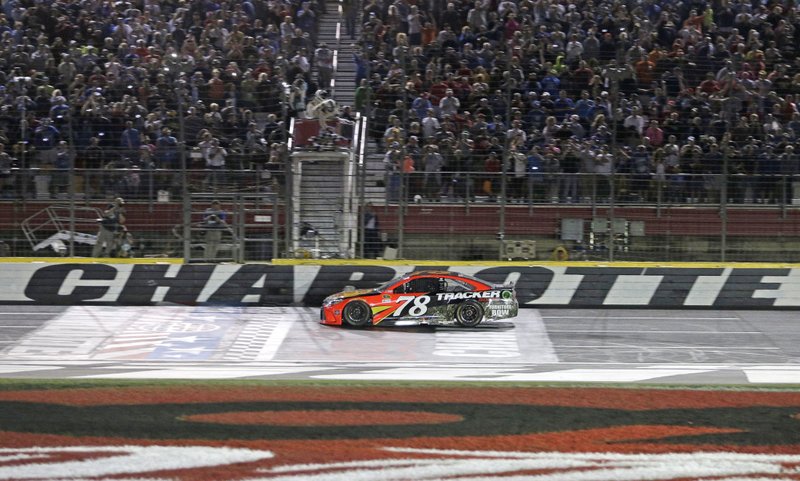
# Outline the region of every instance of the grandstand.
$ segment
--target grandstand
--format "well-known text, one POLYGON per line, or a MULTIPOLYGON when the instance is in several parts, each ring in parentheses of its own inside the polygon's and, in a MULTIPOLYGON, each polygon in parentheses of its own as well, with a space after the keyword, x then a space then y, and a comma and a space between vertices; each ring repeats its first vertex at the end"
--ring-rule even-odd
POLYGON ((562 248, 574 259, 686 261, 798 261, 800 220, 800 115, 796 100, 800 94, 800 17, 793 2, 700 1, 619 3, 606 0, 451 0, 270 0, 167 2, 66 0, 54 3, 3 1, 0 36, 0 238, 10 255, 89 255, 94 234, 79 213, 103 209, 113 198, 125 198, 126 223, 137 244, 132 255, 205 261, 203 213, 212 199, 220 199, 230 215, 231 232, 217 261, 243 262, 281 257, 364 257, 364 206, 375 205, 381 250, 387 257, 484 260, 519 258, 513 246, 534 241, 524 258, 548 259, 562 248), (80 223, 36 224, 37 214, 70 208, 80 223), (328 99, 335 109, 322 121, 308 107, 328 99), (55 235, 57 248, 41 249, 40 239, 55 235))

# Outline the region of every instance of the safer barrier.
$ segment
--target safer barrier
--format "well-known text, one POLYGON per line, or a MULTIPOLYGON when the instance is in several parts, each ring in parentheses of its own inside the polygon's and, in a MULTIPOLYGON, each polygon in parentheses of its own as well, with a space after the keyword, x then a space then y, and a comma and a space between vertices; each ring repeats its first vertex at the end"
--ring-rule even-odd
POLYGON ((12 262, 0 264, 0 303, 64 305, 100 304, 123 305, 149 305, 161 303, 237 305, 294 305, 319 306, 325 296, 343 289, 372 288, 398 275, 415 270, 454 270, 496 283, 515 282, 518 299, 523 307, 603 307, 696 308, 800 308, 800 266, 773 264, 689 264, 666 266, 653 263, 619 263, 608 265, 585 263, 502 264, 414 265, 409 263, 355 264, 305 264, 301 263, 204 265, 159 263, 142 264, 67 262, 62 263, 26 263, 12 262))

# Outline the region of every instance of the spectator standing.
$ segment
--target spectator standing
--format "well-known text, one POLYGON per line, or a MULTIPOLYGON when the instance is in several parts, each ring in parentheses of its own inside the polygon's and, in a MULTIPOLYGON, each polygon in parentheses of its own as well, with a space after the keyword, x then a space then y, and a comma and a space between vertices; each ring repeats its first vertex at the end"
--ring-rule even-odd
POLYGON ((559 179, 562 171, 561 168, 559 156, 560 152, 556 149, 551 148, 545 151, 543 160, 542 169, 545 174, 544 178, 545 182, 548 186, 547 196, 551 203, 559 203, 559 179))
POLYGON ((308 85, 302 73, 298 73, 296 76, 294 81, 289 88, 289 97, 288 102, 291 115, 301 117, 303 116, 306 108, 306 98, 308 85))
POLYGON ((70 181, 70 173, 73 161, 71 153, 66 141, 60 141, 56 149, 56 154, 53 168, 53 187, 56 198, 66 198, 68 193, 70 181))
POLYGON ((163 127, 155 143, 154 158, 155 169, 165 169, 169 171, 159 178, 160 190, 171 190, 176 191, 180 189, 182 179, 177 170, 184 167, 179 164, 178 145, 178 141, 172 134, 171 128, 163 127))
POLYGON ((642 201, 646 199, 653 168, 651 156, 645 145, 641 144, 636 147, 636 149, 630 158, 632 175, 631 190, 634 200, 642 201))
POLYGON ((356 31, 356 21, 358 10, 358 4, 357 0, 343 0, 342 7, 345 20, 345 32, 351 39, 355 39, 356 31))
POLYGON ((315 51, 314 56, 314 61, 316 65, 318 79, 317 83, 317 87, 321 89, 330 89, 333 75, 333 52, 323 41, 315 51))
POLYGON ((229 229, 227 222, 227 213, 222 209, 221 204, 218 200, 214 200, 208 208, 204 212, 202 226, 205 232, 205 252, 204 256, 206 261, 214 261, 218 260, 218 254, 224 231, 229 229))
POLYGON ((638 138, 643 134, 644 128, 646 124, 646 119, 642 116, 638 107, 634 107, 631 111, 631 114, 625 118, 623 123, 623 127, 628 130, 638 138))
POLYGON ((649 125, 645 131, 644 135, 649 141, 651 147, 656 148, 661 147, 664 143, 664 131, 660 128, 657 120, 650 120, 649 125))
POLYGON ((393 142, 390 146, 383 158, 386 179, 385 184, 387 187, 387 200, 391 202, 397 202, 400 198, 400 174, 403 162, 403 152, 399 142, 393 142))
POLYGON ((423 181, 423 190, 425 198, 435 201, 439 201, 439 195, 442 188, 442 175, 441 171, 444 166, 444 160, 436 145, 430 144, 425 147, 425 152, 422 158, 422 164, 424 168, 423 181))
POLYGON ((579 201, 580 197, 580 191, 579 174, 581 166, 581 160, 579 152, 575 145, 570 141, 566 146, 563 153, 561 161, 562 174, 561 175, 562 186, 560 196, 561 202, 566 202, 570 203, 579 201))
POLYGON ((419 92, 417 96, 412 100, 411 104, 411 108, 417 115, 419 119, 424 119, 426 116, 429 110, 433 108, 433 106, 429 98, 429 94, 426 92, 419 92))
POLYGON ((355 110, 363 115, 369 116, 373 100, 373 91, 367 79, 362 79, 359 86, 356 88, 354 100, 354 104, 355 110))
POLYGON ((5 145, 0 142, 0 198, 7 199, 11 199, 14 197, 12 169, 14 165, 14 160, 5 149, 5 145))
POLYGON ((800 154, 797 153, 794 145, 789 144, 784 147, 784 151, 780 158, 780 163, 781 173, 784 177, 784 185, 783 189, 784 195, 783 202, 788 203, 793 203, 796 187, 800 187, 797 176, 800 174, 800 154))
POLYGON ((364 254, 365 258, 376 258, 380 256, 382 244, 380 236, 380 227, 379 220, 371 203, 367 203, 364 208, 363 220, 364 230, 364 254))
POLYGON ((516 201, 523 203, 528 195, 527 188, 527 178, 528 156, 515 145, 510 146, 508 172, 510 175, 510 185, 508 198, 511 202, 516 201))
POLYGON ((439 102, 439 114, 441 118, 447 115, 454 116, 458 114, 461 104, 460 100, 454 94, 453 89, 448 88, 445 92, 445 96, 439 102))
POLYGON ((100 226, 92 253, 92 257, 115 257, 118 247, 118 234, 123 230, 126 220, 124 204, 125 206, 124 198, 118 197, 105 210, 101 219, 99 219, 100 226))
POLYGON ((178 165, 178 141, 172 134, 171 128, 163 127, 159 136, 156 140, 155 146, 156 148, 155 154, 157 166, 158 168, 167 169, 176 169, 182 167, 178 165))
POLYGON ((427 115, 422 119, 421 126, 423 135, 426 142, 430 142, 434 140, 437 136, 441 130, 441 126, 439 120, 435 115, 435 110, 431 108, 427 110, 427 115))
POLYGON ((407 18, 408 32, 408 39, 410 47, 422 45, 422 31, 424 18, 417 5, 411 5, 409 11, 407 18))
POLYGON ((34 140, 33 144, 39 154, 37 159, 40 165, 51 165, 55 162, 56 148, 60 139, 60 131, 54 126, 49 118, 46 117, 41 119, 41 124, 34 130, 34 140))
POLYGON ((132 158, 137 155, 139 147, 141 144, 141 138, 140 131, 135 128, 132 121, 125 121, 125 130, 123 130, 120 144, 123 150, 123 155, 129 158, 132 158))
POLYGON ((214 191, 216 191, 220 185, 225 183, 225 161, 228 154, 227 150, 220 145, 219 139, 213 138, 202 141, 199 146, 201 150, 205 163, 205 167, 208 172, 204 183, 214 191))

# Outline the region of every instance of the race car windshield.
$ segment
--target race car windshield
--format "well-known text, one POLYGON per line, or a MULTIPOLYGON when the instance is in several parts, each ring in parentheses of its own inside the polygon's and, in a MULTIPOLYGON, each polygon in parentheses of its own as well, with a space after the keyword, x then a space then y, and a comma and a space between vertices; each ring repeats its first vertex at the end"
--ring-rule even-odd
POLYGON ((399 279, 395 278, 378 286, 376 289, 378 291, 384 291, 388 290, 391 286, 397 283, 399 279))

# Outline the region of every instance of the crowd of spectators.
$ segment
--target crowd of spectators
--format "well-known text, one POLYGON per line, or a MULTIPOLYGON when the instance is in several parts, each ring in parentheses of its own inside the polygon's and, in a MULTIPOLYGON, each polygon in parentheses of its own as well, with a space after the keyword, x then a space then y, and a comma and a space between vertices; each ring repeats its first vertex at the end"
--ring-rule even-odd
MULTIPOLYGON (((135 199, 141 190, 146 169, 176 169, 185 165, 212 171, 203 181, 214 184, 225 180, 224 169, 248 167, 255 163, 280 164, 285 148, 287 119, 305 108, 305 98, 330 79, 330 49, 316 42, 319 16, 325 12, 324 0, 175 0, 157 1, 61 0, 50 2, 27 0, 5 0, 0 13, 0 195, 7 198, 27 194, 43 198, 65 194, 70 169, 101 169, 106 176, 87 172, 76 188, 88 194, 121 195, 135 199), (311 74, 316 61, 320 76, 311 74)), ((179 191, 180 175, 156 174, 155 189, 179 191)))
MULTIPOLYGON (((790 176, 800 173, 800 115, 795 101, 800 95, 800 60, 798 50, 800 19, 794 2, 742 0, 362 0, 343 0, 346 34, 355 42, 356 88, 353 110, 369 116, 373 139, 386 151, 388 196, 432 199, 478 193, 494 199, 500 192, 499 178, 505 178, 507 198, 577 202, 591 195, 648 200, 659 194, 676 201, 718 200, 724 187, 733 202, 785 202, 792 188, 790 176), (401 173, 416 173, 408 186, 397 183, 401 173)), ((279 167, 285 148, 287 119, 304 111, 306 100, 331 79, 329 47, 316 41, 319 17, 325 10, 325 0, 185 0, 149 1, 63 0, 51 2, 7 0, 0 14, 0 195, 13 198, 29 187, 35 196, 66 195, 70 168, 102 169, 111 175, 87 177, 80 190, 135 198, 142 188, 142 170, 180 168, 188 151, 190 165, 209 169, 206 184, 227 182, 226 170, 260 162, 279 167), (13 167, 40 174, 22 178, 13 167)), ((156 175, 155 189, 179 190, 180 175, 156 175)))
POLYGON ((800 133, 800 117, 796 101, 800 93, 800 62, 798 52, 800 17, 794 2, 777 0, 628 0, 367 0, 355 59, 358 85, 354 109, 373 118, 371 134, 386 151, 387 187, 390 198, 431 199, 470 193, 494 198, 500 191, 499 179, 505 177, 508 200, 529 198, 557 202, 578 202, 592 195, 633 200, 718 201, 724 191, 733 202, 782 202, 792 195, 792 175, 800 173, 797 144, 800 133))

